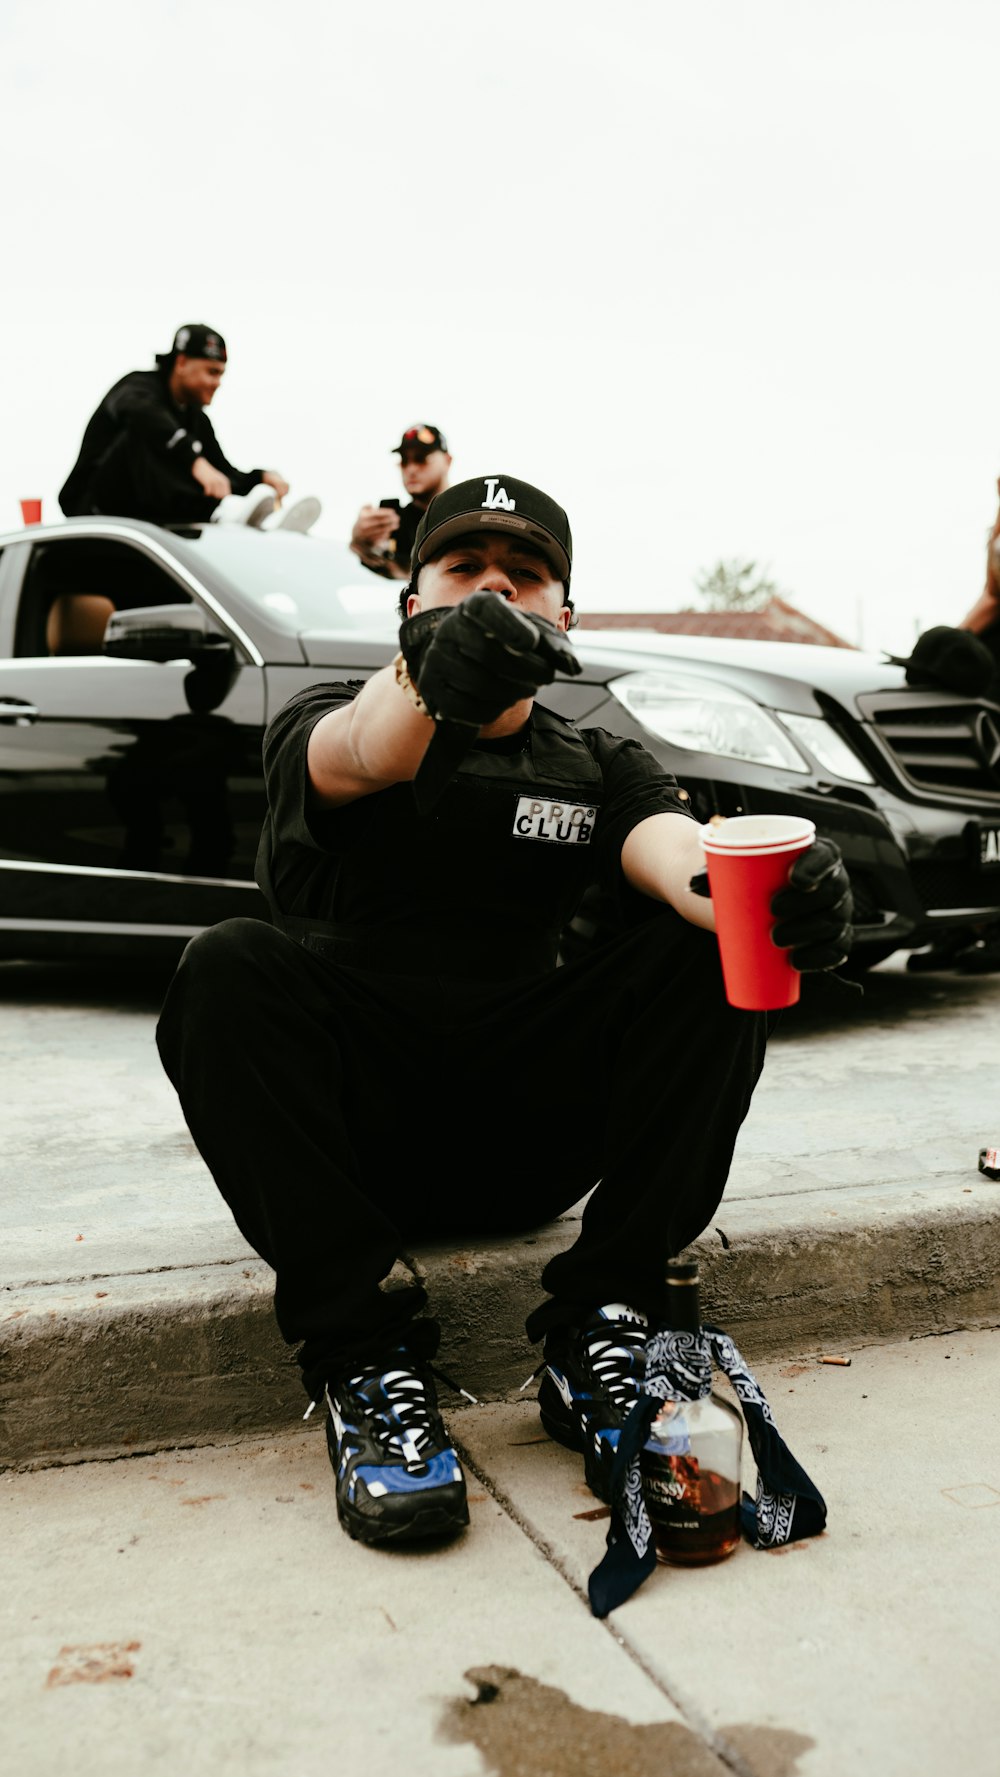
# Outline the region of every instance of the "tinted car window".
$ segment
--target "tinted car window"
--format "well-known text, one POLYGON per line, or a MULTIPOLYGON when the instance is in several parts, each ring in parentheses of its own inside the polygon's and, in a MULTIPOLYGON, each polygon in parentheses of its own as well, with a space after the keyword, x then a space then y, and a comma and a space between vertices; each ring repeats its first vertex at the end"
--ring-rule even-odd
POLYGON ((15 638, 15 655, 34 658, 54 655, 99 654, 105 623, 113 611, 159 604, 191 603, 188 592, 139 549, 124 543, 98 538, 56 539, 37 544, 32 550, 20 601, 15 638))

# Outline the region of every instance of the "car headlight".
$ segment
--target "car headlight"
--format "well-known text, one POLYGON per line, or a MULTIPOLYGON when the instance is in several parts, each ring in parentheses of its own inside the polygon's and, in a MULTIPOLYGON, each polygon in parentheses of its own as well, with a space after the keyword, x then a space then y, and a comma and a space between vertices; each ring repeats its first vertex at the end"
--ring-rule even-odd
POLYGON ((655 671, 630 673, 611 682, 608 688, 644 728, 674 745, 694 751, 732 757, 804 774, 811 770, 780 724, 748 696, 722 683, 655 671))
POLYGON ((834 775, 852 782, 871 784, 876 781, 859 757, 824 718, 799 715, 780 711, 780 721, 804 744, 823 767, 834 775))

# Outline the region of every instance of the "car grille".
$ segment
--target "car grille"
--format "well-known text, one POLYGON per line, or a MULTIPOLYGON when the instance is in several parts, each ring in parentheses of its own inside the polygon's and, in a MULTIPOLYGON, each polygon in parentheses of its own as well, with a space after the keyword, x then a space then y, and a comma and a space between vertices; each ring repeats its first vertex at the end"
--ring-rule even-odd
POLYGON ((915 787, 1000 801, 1000 710, 968 701, 933 704, 917 693, 909 698, 873 709, 874 726, 897 767, 915 787))
POLYGON ((938 910, 964 908, 983 908, 1000 907, 1000 871, 992 873, 981 871, 962 861, 917 860, 910 864, 910 876, 921 904, 926 909, 938 910))

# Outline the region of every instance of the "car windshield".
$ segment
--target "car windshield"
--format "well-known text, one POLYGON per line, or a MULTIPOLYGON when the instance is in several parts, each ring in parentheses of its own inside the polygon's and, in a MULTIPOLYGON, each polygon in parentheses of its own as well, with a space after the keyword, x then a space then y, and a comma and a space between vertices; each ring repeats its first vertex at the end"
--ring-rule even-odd
POLYGON ((183 534, 183 543, 204 563, 237 588, 242 596, 260 606, 272 624, 293 632, 318 629, 355 630, 370 635, 385 629, 387 635, 398 627, 397 603, 403 582, 384 579, 366 570, 347 546, 338 540, 293 533, 264 533, 233 525, 214 525, 183 534))

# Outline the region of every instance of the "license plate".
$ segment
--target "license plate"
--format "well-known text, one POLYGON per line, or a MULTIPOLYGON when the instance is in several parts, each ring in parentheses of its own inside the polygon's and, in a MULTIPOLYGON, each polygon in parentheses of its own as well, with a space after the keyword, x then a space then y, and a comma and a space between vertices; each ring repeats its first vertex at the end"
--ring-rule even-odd
POLYGON ((975 854, 980 868, 985 871, 1000 871, 1000 823, 986 823, 980 822, 974 830, 974 843, 977 849, 975 854))

